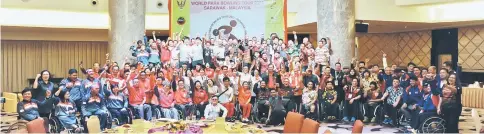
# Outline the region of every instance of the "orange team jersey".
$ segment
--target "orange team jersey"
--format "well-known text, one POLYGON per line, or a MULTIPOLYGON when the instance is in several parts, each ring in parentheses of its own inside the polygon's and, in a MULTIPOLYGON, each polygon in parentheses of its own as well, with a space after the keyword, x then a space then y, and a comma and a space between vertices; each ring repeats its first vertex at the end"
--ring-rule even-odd
POLYGON ((144 103, 150 103, 151 101, 152 95, 153 97, 153 91, 152 93, 153 89, 151 87, 151 80, 149 79, 141 80, 140 78, 139 83, 139 88, 145 91, 146 97, 146 102, 144 103))
POLYGON ((276 87, 275 84, 276 82, 275 81, 274 74, 268 74, 268 85, 267 83, 269 89, 270 88, 275 88, 276 87))
POLYGON ((248 103, 248 102, 251 97, 251 92, 252 91, 248 90, 241 89, 239 93, 241 94, 238 95, 238 99, 240 103, 240 104, 244 104, 248 103))
POLYGON ((208 68, 208 66, 205 70, 205 72, 208 77, 208 78, 212 79, 216 76, 215 75, 214 69, 208 68))
POLYGON ((129 94, 128 98, 129 96, 129 104, 134 105, 140 105, 142 102, 144 97, 146 97, 146 95, 143 89, 139 88, 136 88, 131 86, 129 87, 128 88, 129 94))

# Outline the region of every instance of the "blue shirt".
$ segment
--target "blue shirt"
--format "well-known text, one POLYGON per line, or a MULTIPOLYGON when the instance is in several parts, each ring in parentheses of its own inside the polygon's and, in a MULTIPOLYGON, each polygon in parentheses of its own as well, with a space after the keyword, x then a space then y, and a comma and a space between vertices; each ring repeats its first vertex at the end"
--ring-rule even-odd
POLYGON ((59 85, 61 89, 65 91, 69 91, 70 95, 70 100, 76 101, 81 100, 83 99, 84 93, 83 91, 82 93, 82 88, 81 79, 78 78, 74 81, 73 81, 68 78, 66 78, 62 80, 59 85), (71 83, 74 85, 70 88, 67 88, 66 84, 71 83))
POLYGON ((91 78, 89 78, 84 80, 81 83, 82 87, 81 87, 82 89, 83 99, 82 99, 83 101, 88 100, 91 95, 91 90, 94 85, 97 85, 99 88, 99 96, 102 98, 104 98, 104 92, 102 92, 103 90, 103 86, 101 86, 101 82, 98 80, 100 79, 92 78, 92 80, 88 80, 91 78))
POLYGON ((411 104, 418 104, 423 98, 422 99, 423 93, 418 86, 410 86, 406 88, 406 90, 403 95, 403 102, 404 102, 410 105, 411 104))
POLYGON ((60 98, 55 98, 56 102, 55 103, 55 115, 58 116, 65 116, 76 117, 75 112, 76 114, 76 110, 77 111, 75 103, 71 101, 69 101, 66 103, 61 103, 61 102, 60 98))
POLYGON ((109 108, 118 108, 116 109, 126 108, 128 107, 128 103, 127 96, 120 92, 116 95, 109 90, 105 90, 104 93, 105 91, 106 96, 108 96, 107 100, 106 101, 106 107, 109 108))
POLYGON ((32 92, 33 94, 32 93, 32 98, 37 100, 42 101, 46 98, 46 92, 47 90, 51 92, 53 94, 54 87, 54 83, 49 81, 50 82, 45 83, 44 81, 40 80, 38 82, 38 86, 36 90, 34 91, 36 92, 32 92))
POLYGON ((433 103, 431 97, 433 95, 428 95, 426 98, 424 95, 424 98, 422 102, 423 102, 423 108, 424 112, 428 111, 432 111, 436 110, 436 108, 433 103))

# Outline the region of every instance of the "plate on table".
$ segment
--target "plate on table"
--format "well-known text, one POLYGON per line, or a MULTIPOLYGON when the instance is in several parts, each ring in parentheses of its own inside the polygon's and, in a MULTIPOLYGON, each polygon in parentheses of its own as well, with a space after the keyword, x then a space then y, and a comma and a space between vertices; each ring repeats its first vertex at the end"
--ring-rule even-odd
POLYGON ((167 118, 160 118, 156 120, 159 120, 157 121, 164 122, 175 122, 178 120, 167 118))
POLYGON ((211 122, 215 122, 215 120, 210 120, 207 119, 203 120, 200 121, 207 123, 211 122))

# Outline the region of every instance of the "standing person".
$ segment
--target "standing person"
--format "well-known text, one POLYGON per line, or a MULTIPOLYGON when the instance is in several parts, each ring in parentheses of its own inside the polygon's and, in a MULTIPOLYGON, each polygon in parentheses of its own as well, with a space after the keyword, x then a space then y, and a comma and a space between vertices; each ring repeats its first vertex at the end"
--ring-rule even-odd
POLYGON ((203 46, 202 41, 200 37, 198 37, 195 39, 195 43, 192 44, 191 52, 190 54, 192 57, 192 67, 193 67, 200 64, 201 65, 202 65, 204 61, 203 46))
MULTIPOLYGON (((165 64, 169 64, 170 61, 172 56, 171 54, 171 50, 169 48, 168 43, 167 45, 164 41, 162 42, 161 43, 161 48, 160 53, 161 59, 160 59, 162 64, 165 65, 165 64)), ((170 39, 169 42, 171 41, 170 39)))
POLYGON ((250 121, 248 119, 250 115, 251 111, 252 105, 250 102, 251 98, 251 94, 250 87, 248 82, 243 82, 242 86, 239 90, 239 94, 238 97, 239 103, 242 109, 242 122, 246 122, 250 121))
POLYGON ((382 100, 387 99, 386 102, 387 102, 385 106, 386 115, 389 117, 382 122, 385 124, 390 124, 395 125, 397 121, 397 111, 401 105, 401 100, 403 92, 403 89, 404 88, 400 87, 400 82, 398 78, 394 78, 393 81, 393 85, 392 87, 388 87, 382 98, 382 100))
POLYGON ((437 112, 442 114, 444 119, 446 122, 446 133, 458 133, 459 131, 458 126, 460 114, 461 113, 457 111, 462 109, 462 107, 461 100, 457 99, 461 95, 462 91, 462 87, 456 84, 457 74, 453 73, 449 75, 447 82, 443 87, 441 96, 442 98, 441 105, 441 109, 437 112))
MULTIPOLYGON (((54 92, 54 83, 50 81, 50 76, 51 78, 50 72, 47 70, 43 70, 39 75, 38 73, 33 84, 33 93, 32 97, 37 100, 39 101, 43 101, 46 99, 44 98, 49 98, 53 96, 46 96, 46 92, 54 92)), ((42 107, 39 108, 39 113, 41 117, 49 117, 49 115, 51 111, 52 108, 53 110, 53 105, 51 105, 47 104, 42 107)))
POLYGON ((283 104, 283 99, 282 97, 278 95, 277 91, 274 89, 270 90, 271 96, 269 99, 270 108, 269 109, 269 119, 267 122, 268 125, 274 125, 276 126, 284 123, 284 118, 280 118, 283 117, 286 115, 286 110, 283 104))
POLYGON ((280 76, 274 69, 274 65, 272 64, 270 64, 267 70, 267 73, 264 73, 262 76, 262 80, 266 82, 268 88, 271 89, 275 89, 276 87, 276 83, 282 83, 281 80, 280 76))
POLYGON ((149 57, 148 62, 156 65, 161 63, 160 58, 160 54, 159 45, 158 47, 157 43, 153 43, 149 46, 151 47, 149 54, 149 57))
POLYGON ((220 88, 219 90, 218 86, 216 86, 213 80, 214 79, 208 79, 207 82, 206 88, 208 92, 209 97, 212 98, 210 97, 215 96, 219 93, 221 93, 220 88))
POLYGON ((197 115, 197 119, 203 118, 206 105, 208 105, 208 95, 206 91, 202 87, 202 85, 200 81, 196 81, 195 84, 194 95, 193 99, 195 110, 195 114, 197 115), (197 114, 198 113, 200 114, 197 114))
POLYGON ((220 102, 228 111, 227 116, 227 120, 232 122, 236 120, 233 118, 234 110, 234 103, 232 102, 234 95, 234 90, 230 85, 231 83, 229 78, 227 77, 223 77, 223 86, 221 87, 221 91, 222 91, 218 96, 220 102))
POLYGON ((188 90, 185 88, 183 80, 179 80, 177 89, 178 88, 175 92, 174 96, 175 100, 175 108, 181 111, 182 113, 182 119, 184 119, 187 117, 191 117, 191 113, 190 110, 192 106, 192 100, 188 90))
MULTIPOLYGON (((328 66, 329 58, 330 55, 329 50, 326 44, 326 40, 327 39, 323 38, 318 42, 318 46, 315 51, 315 61, 318 65, 323 66, 328 66)), ((323 69, 322 67, 321 69, 323 69)), ((319 71, 321 71, 320 69, 319 71)))
POLYGON ((98 85, 92 85, 90 95, 86 100, 85 99, 82 105, 82 109, 83 116, 87 122, 88 117, 92 115, 96 115, 99 119, 100 123, 100 129, 103 130, 106 128, 108 115, 108 111, 106 107, 106 104, 105 99, 100 96, 100 90, 98 85))
POLYGON ((70 100, 74 101, 76 105, 77 109, 81 109, 83 99, 85 96, 84 92, 82 90, 81 79, 78 78, 78 73, 76 69, 70 69, 68 72, 68 78, 63 79, 60 83, 59 86, 59 90, 62 90, 69 91, 70 95, 70 100))
MULTIPOLYGON (((83 80, 82 79, 81 86, 82 84, 81 91, 82 91, 84 95, 83 97, 83 101, 85 101, 91 96, 92 88, 94 87, 101 88, 102 91, 103 91, 102 88, 101 83, 99 79, 95 78, 95 73, 93 69, 88 69, 86 70, 87 76, 87 78, 83 80)), ((103 98, 104 98, 104 92, 100 92, 98 92, 100 97, 103 98)))
POLYGON ((173 119, 178 120, 179 118, 178 112, 176 108, 175 107, 175 102, 173 90, 171 88, 170 82, 165 81, 164 83, 163 81, 163 88, 155 88, 155 95, 157 95, 159 100, 160 107, 163 113, 165 118, 173 119))
POLYGON ((129 98, 129 102, 130 106, 137 110, 138 114, 139 115, 141 119, 150 120, 151 120, 152 112, 151 107, 147 104, 145 104, 146 100, 146 96, 144 88, 140 88, 140 82, 138 78, 134 78, 133 80, 128 79, 128 84, 129 98), (145 116, 145 112, 147 113, 145 116))
POLYGON ((218 102, 218 97, 216 96, 212 96, 211 98, 211 102, 210 104, 206 106, 204 113, 207 120, 214 120, 218 117, 226 118, 225 117, 227 116, 228 110, 223 106, 219 103, 218 102))
POLYGON ((149 62, 148 61, 150 54, 147 50, 150 50, 145 48, 147 47, 144 45, 142 45, 140 50, 139 51, 136 56, 137 56, 137 61, 142 63, 145 66, 147 66, 149 62))

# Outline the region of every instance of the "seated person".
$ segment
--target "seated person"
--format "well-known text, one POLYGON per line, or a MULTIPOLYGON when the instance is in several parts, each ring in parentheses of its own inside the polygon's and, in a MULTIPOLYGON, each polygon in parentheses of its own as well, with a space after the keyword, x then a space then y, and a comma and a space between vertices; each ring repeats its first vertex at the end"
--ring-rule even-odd
POLYGON ((394 78, 392 84, 392 86, 387 88, 385 91, 386 91, 383 96, 381 100, 387 99, 386 100, 385 109, 386 113, 386 117, 384 121, 382 122, 385 124, 391 124, 395 125, 397 120, 397 112, 399 108, 397 107, 401 106, 401 97, 403 93, 403 88, 399 86, 400 84, 400 82, 398 78, 394 78))
POLYGON ((421 90, 422 89, 421 86, 419 86, 417 77, 411 77, 410 80, 410 84, 406 89, 403 94, 403 104, 401 108, 400 108, 406 119, 410 119, 412 118, 411 113, 418 109, 415 108, 418 107, 418 103, 424 98, 422 98, 423 94, 421 90))
POLYGON ((76 111, 77 111, 75 103, 69 99, 70 97, 69 91, 63 90, 58 90, 55 94, 56 98, 55 107, 55 115, 59 120, 62 126, 67 129, 73 130, 78 133, 82 131, 81 127, 76 124, 77 119, 76 118, 76 111))
POLYGON ((91 85, 90 97, 82 103, 82 108, 81 106, 83 116, 85 117, 85 121, 87 121, 88 117, 92 115, 94 115, 98 116, 100 123, 100 129, 103 130, 106 128, 107 118, 108 114, 108 110, 107 110, 104 98, 101 98, 99 94, 99 88, 97 85, 93 85, 92 87, 91 85))
POLYGON ((202 87, 202 83, 200 81, 196 81, 195 84, 194 94, 193 101, 195 106, 195 111, 194 115, 195 113, 196 115, 197 111, 201 114, 197 114, 197 118, 196 116, 197 119, 203 118, 201 117, 205 115, 204 114, 205 108, 208 103, 208 93, 202 87))
POLYGON ((358 86, 359 86, 359 83, 357 78, 353 78, 352 81, 351 85, 350 87, 346 86, 344 87, 345 95, 344 106, 343 113, 343 117, 344 115, 343 121, 347 122, 350 120, 348 120, 351 116, 351 122, 354 122, 359 112, 361 112, 359 108, 359 104, 358 102, 361 97, 362 91, 358 86))
MULTIPOLYGON (((41 102, 34 99, 32 99, 32 90, 28 88, 26 88, 21 92, 22 94, 23 100, 17 104, 17 112, 19 115, 20 119, 31 121, 36 119, 40 117, 38 109, 46 104, 50 104, 54 103, 54 99, 51 98, 51 93, 50 91, 46 91, 46 98, 45 100, 41 102)), ((46 118, 44 118, 44 124, 46 132, 48 132, 48 122, 46 118)))
POLYGON ((227 116, 228 110, 223 106, 219 103, 218 102, 218 97, 216 96, 212 96, 210 104, 206 106, 204 113, 206 115, 204 115, 207 120, 214 120, 218 117, 226 118, 225 117, 227 116))
POLYGON ((40 117, 38 109, 42 106, 47 102, 52 103, 54 102, 54 99, 50 99, 51 93, 50 91, 46 91, 46 99, 43 101, 42 102, 34 99, 32 99, 32 91, 30 88, 26 88, 21 92, 22 94, 23 100, 17 104, 17 113, 19 113, 19 117, 24 120, 31 121, 36 119, 40 117))
POLYGON ((188 91, 188 90, 185 89, 184 82, 183 80, 179 80, 178 83, 178 88, 175 93, 174 95, 175 101, 175 107, 176 109, 181 111, 182 113, 182 119, 184 119, 187 117, 192 117, 188 114, 190 114, 190 109, 192 105, 192 102, 191 97, 188 91))
POLYGON ((328 120, 335 120, 338 112, 339 110, 339 106, 337 100, 337 96, 338 96, 337 92, 334 88, 332 81, 326 81, 326 85, 325 90, 322 96, 322 99, 324 107, 323 109, 324 109, 328 120))
POLYGON ((437 110, 431 98, 432 97, 430 85, 431 84, 425 83, 423 85, 424 96, 423 94, 423 100, 421 100, 421 101, 413 114, 410 124, 412 128, 412 132, 417 132, 414 130, 419 129, 419 128, 422 122, 429 117, 437 114, 437 110))
POLYGON ((364 105, 365 111, 365 117, 364 122, 368 122, 371 120, 372 123, 376 122, 376 117, 377 119, 379 114, 380 116, 380 112, 376 110, 376 107, 384 102, 381 99, 383 95, 383 94, 380 89, 379 90, 376 82, 370 82, 369 89, 369 90, 364 93, 363 97, 367 100, 364 105))
POLYGON ((286 109, 285 109, 283 104, 284 102, 284 100, 282 96, 279 96, 278 92, 275 92, 277 91, 273 89, 269 92, 271 92, 271 96, 269 99, 270 106, 269 113, 269 120, 267 121, 267 125, 279 125, 284 123, 284 118, 280 118, 283 117, 286 115, 286 109))
POLYGON ((309 81, 311 82, 308 82, 306 87, 303 89, 302 98, 302 109, 304 109, 305 116, 314 120, 316 120, 316 116, 315 109, 316 108, 315 104, 317 97, 317 91, 315 91, 315 88, 313 82, 309 81))
POLYGON ((165 118, 168 118, 178 120, 179 118, 179 114, 175 106, 174 94, 171 88, 171 86, 170 82, 166 81, 164 82, 163 83, 164 87, 158 91, 158 88, 155 88, 155 95, 158 97, 159 101, 160 107, 163 113, 165 118))
POLYGON ((269 111, 269 102, 268 100, 270 93, 269 89, 268 89, 265 81, 260 81, 260 83, 254 85, 254 93, 256 94, 257 100, 256 106, 258 110, 259 111, 257 116, 261 118, 257 118, 255 119, 260 119, 268 117, 269 111))
POLYGON ((248 119, 250 115, 251 111, 252 105, 250 102, 252 94, 251 95, 251 91, 249 87, 249 83, 246 81, 244 81, 241 88, 240 87, 238 98, 240 106, 242 109, 242 122, 246 122, 250 121, 248 119))
POLYGON ((224 77, 222 78, 223 84, 220 89, 221 93, 217 95, 220 102, 228 111, 227 116, 227 121, 235 121, 234 117, 233 119, 234 109, 234 103, 232 102, 234 95, 234 89, 229 85, 231 85, 231 81, 230 78, 226 77, 224 77))
POLYGON ((132 79, 134 80, 128 82, 129 100, 129 104, 136 110, 132 112, 137 112, 140 118, 147 120, 151 120, 152 114, 151 106, 147 104, 145 104, 146 100, 146 97, 145 90, 142 89, 144 88, 140 88, 140 81, 136 78, 132 79), (146 115, 145 113, 146 111, 146 115))
POLYGON ((105 90, 105 95, 108 96, 106 103, 107 108, 111 114, 113 119, 115 118, 118 119, 119 123, 120 124, 124 124, 128 122, 128 118, 127 118, 129 115, 127 110, 128 106, 128 101, 127 96, 123 94, 118 86, 119 85, 112 85, 108 82, 107 81, 107 86, 111 86, 105 90))

